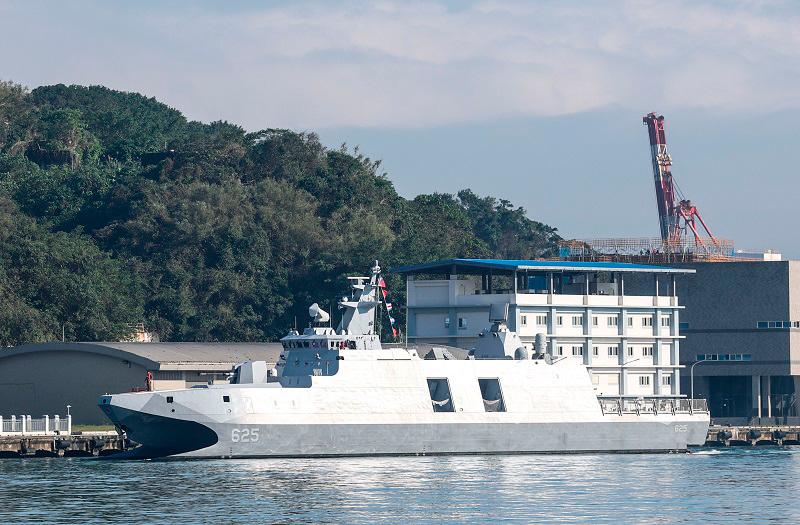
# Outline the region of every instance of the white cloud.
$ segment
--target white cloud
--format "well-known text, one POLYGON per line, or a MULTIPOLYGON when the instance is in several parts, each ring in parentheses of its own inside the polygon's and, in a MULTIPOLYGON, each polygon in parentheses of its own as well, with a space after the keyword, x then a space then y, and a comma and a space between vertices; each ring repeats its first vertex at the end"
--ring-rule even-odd
MULTIPOLYGON (((520 115, 560 115, 613 105, 666 111, 670 107, 697 107, 730 112, 770 111, 800 107, 800 55, 800 16, 791 4, 779 2, 704 3, 689 1, 634 1, 615 3, 508 2, 487 0, 450 9, 440 4, 399 2, 301 3, 224 13, 192 9, 161 9, 159 13, 127 13, 124 22, 139 30, 110 36, 99 46, 84 45, 81 60, 70 60, 71 68, 57 66, 18 81, 99 83, 142 90, 177 105, 192 117, 206 120, 226 118, 253 128, 276 126, 311 128, 348 125, 398 127, 424 126, 520 115), (126 67, 101 67, 123 59, 126 67)), ((114 17, 114 10, 107 7, 91 17, 75 17, 72 28, 85 33, 102 32, 103 17, 114 17)), ((31 54, 63 48, 53 32, 43 31, 31 54)), ((40 16, 29 16, 31 23, 64 24, 64 15, 40 16)))

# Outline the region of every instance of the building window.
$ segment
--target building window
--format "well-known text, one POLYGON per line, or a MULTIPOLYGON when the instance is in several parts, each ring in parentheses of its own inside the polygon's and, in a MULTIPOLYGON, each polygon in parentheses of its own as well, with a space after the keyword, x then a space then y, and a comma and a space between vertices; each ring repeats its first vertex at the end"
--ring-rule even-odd
POLYGON ((645 356, 653 356, 653 346, 646 346, 642 347, 642 355, 645 356))
POLYGON ((536 321, 537 325, 541 326, 545 326, 547 323, 547 316, 545 315, 537 315, 536 317, 536 321))
POLYGON ((467 327, 467 322, 466 318, 460 317, 458 319, 458 328, 461 329, 466 329, 467 327))
POLYGON ((653 322, 653 320, 652 316, 644 316, 646 317, 642 317, 641 322, 642 320, 642 326, 645 327, 652 326, 653 322))
POLYGON ((448 380, 445 378, 428 378, 427 381, 429 389, 430 398, 432 403, 432 408, 434 412, 454 412, 454 405, 452 401, 448 380))
POLYGON ((597 346, 593 346, 593 355, 595 356, 599 356, 599 347, 597 346))
POLYGON ((522 315, 520 318, 520 322, 521 326, 527 326, 527 317, 526 315, 522 315))
POLYGON ((599 320, 598 316, 593 316, 592 321, 592 325, 594 326, 598 326, 599 322, 599 320))
POLYGON ((153 375, 155 380, 163 380, 178 381, 184 379, 183 372, 181 371, 155 371, 153 375))
POLYGON ((671 375, 666 375, 662 376, 662 385, 667 386, 671 386, 672 382, 672 378, 671 375))
POLYGON ((671 317, 667 316, 665 316, 661 318, 661 326, 664 327, 670 327, 671 325, 671 317))
POLYGON ((583 347, 581 346, 573 346, 572 349, 572 355, 575 356, 582 356, 583 354, 583 347))
POLYGON ((557 326, 563 326, 563 316, 560 315, 556 317, 557 322, 557 326))
POLYGON ((495 378, 489 378, 487 379, 478 379, 480 390, 484 405, 485 412, 506 412, 501 389, 499 379, 495 378))
POLYGON ((752 355, 743 353, 736 353, 734 354, 698 354, 696 357, 698 361, 752 361, 752 355))
POLYGON ((557 355, 562 356, 563 356, 563 346, 559 345, 557 348, 557 355))
POLYGON ((800 321, 758 321, 757 324, 757 328, 761 329, 772 328, 800 328, 800 321))
POLYGON ((649 386, 650 384, 650 376, 639 376, 639 385, 642 386, 649 386))
POLYGON ((583 322, 583 316, 578 315, 580 316, 572 316, 572 326, 575 327, 582 326, 583 322))
POLYGON ((619 347, 617 346, 609 346, 608 349, 608 355, 611 356, 618 356, 619 354, 619 347))
POLYGON ((618 326, 618 317, 616 316, 610 316, 612 317, 608 317, 607 322, 608 326, 618 326))

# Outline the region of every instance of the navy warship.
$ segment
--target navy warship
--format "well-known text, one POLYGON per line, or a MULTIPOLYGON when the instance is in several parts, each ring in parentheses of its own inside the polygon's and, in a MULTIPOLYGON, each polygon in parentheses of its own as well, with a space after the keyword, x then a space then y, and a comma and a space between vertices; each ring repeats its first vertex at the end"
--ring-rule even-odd
POLYGON ((292 329, 281 341, 283 350, 274 368, 263 361, 248 361, 235 366, 229 383, 172 390, 109 394, 99 397, 99 407, 117 427, 139 446, 118 457, 153 458, 172 456, 208 458, 523 453, 648 452, 686 451, 688 446, 704 444, 710 417, 704 401, 677 396, 630 399, 598 398, 585 366, 570 359, 555 359, 538 347, 530 350, 506 324, 507 305, 493 305, 489 323, 466 359, 457 359, 446 351, 433 351, 423 358, 415 347, 382 346, 376 324, 376 312, 383 302, 381 269, 376 261, 368 277, 349 277, 351 293, 338 302, 343 317, 335 330, 330 324, 330 315, 315 304, 310 307, 310 325, 301 332, 292 329))

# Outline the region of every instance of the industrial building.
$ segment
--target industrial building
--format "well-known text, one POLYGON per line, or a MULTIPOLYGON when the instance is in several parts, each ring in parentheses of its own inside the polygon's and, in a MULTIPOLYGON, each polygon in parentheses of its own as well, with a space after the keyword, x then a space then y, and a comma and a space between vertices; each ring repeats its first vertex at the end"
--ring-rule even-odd
POLYGON ((678 282, 678 293, 686 307, 681 317, 681 332, 687 336, 682 346, 681 363, 685 365, 682 380, 685 390, 691 383, 690 368, 694 363, 694 387, 696 396, 707 398, 712 416, 716 421, 736 424, 755 423, 800 423, 800 408, 797 396, 800 391, 800 261, 739 261, 698 263, 680 265, 697 271, 678 282))
POLYGON ((235 364, 248 360, 264 360, 272 363, 276 362, 281 348, 281 344, 253 343, 35 343, 0 350, 0 415, 28 414, 38 417, 44 414, 65 414, 67 404, 75 424, 109 424, 96 405, 98 396, 105 393, 115 393, 149 389, 157 390, 182 388, 228 380, 228 376, 235 364))
POLYGON ((470 349, 474 345, 480 331, 490 325, 491 305, 508 305, 508 327, 519 334, 523 342, 533 351, 538 333, 546 338, 546 351, 554 359, 577 359, 587 365, 598 394, 614 396, 680 395, 680 313, 682 309, 676 294, 677 278, 695 270, 620 263, 519 260, 452 259, 397 268, 391 271, 407 275, 407 340, 413 345, 422 342, 444 344, 470 349), (626 288, 626 280, 637 277, 637 285, 649 281, 649 291, 630 293, 626 288))

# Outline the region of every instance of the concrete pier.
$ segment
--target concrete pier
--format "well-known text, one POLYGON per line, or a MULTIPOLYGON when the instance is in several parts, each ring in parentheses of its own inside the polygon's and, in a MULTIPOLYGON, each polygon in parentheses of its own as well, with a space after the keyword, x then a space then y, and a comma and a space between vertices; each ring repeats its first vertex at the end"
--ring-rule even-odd
POLYGON ((50 435, 0 436, 0 458, 37 457, 79 457, 102 456, 132 448, 133 444, 112 430, 104 432, 94 432, 78 433, 67 435, 50 435))

